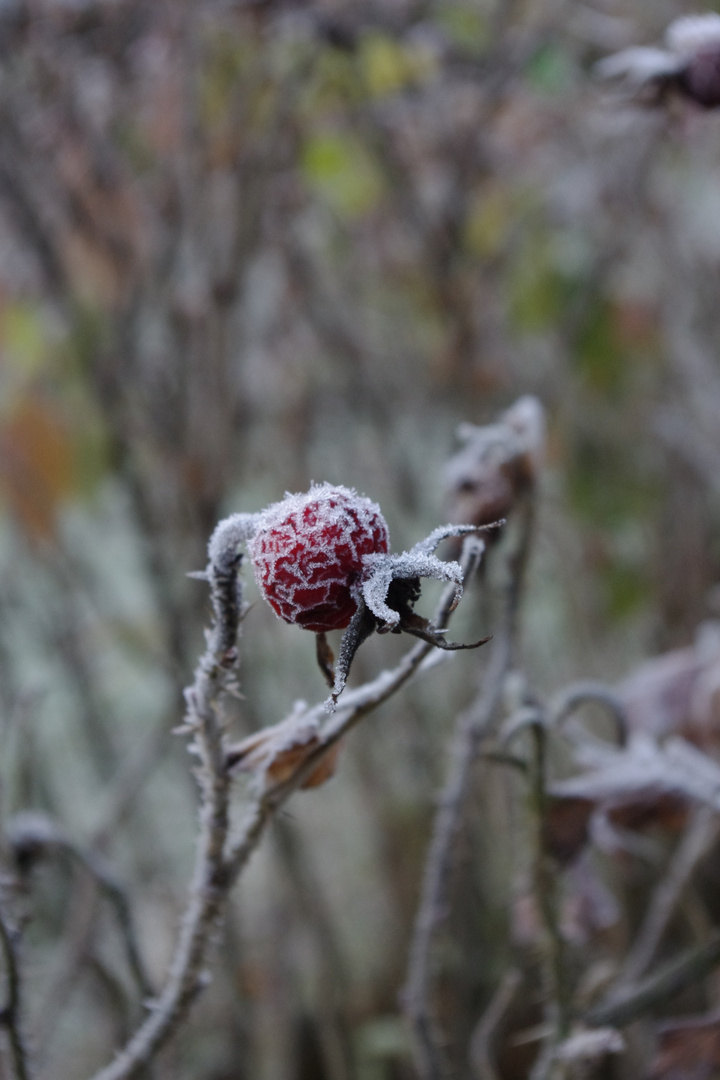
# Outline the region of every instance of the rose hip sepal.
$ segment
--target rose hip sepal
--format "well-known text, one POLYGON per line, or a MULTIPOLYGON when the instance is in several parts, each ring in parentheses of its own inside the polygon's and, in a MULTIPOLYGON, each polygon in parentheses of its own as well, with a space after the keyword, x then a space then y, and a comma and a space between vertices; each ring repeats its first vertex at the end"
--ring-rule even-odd
POLYGON ((442 632, 412 609, 420 594, 420 578, 427 577, 456 584, 452 611, 462 595, 462 569, 457 562, 443 562, 434 555, 435 548, 444 538, 475 533, 497 526, 449 525, 440 527, 408 551, 396 555, 390 554, 388 529, 379 506, 350 488, 326 483, 312 486, 308 493, 289 495, 258 514, 243 515, 239 535, 245 540, 259 590, 279 617, 316 633, 318 663, 333 692, 326 704, 331 712, 345 684, 356 650, 372 634, 405 631, 443 650, 473 649, 490 639, 465 644, 447 642, 442 632), (336 666, 325 632, 340 629, 344 630, 336 666))

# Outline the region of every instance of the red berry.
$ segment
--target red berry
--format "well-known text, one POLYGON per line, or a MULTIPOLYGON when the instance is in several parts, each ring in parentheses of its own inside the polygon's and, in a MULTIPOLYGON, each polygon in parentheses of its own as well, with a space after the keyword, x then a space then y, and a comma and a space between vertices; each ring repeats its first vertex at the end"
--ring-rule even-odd
POLYGON ((315 633, 346 628, 357 608, 353 587, 362 579, 364 556, 377 553, 386 554, 389 548, 388 529, 379 507, 370 500, 343 486, 317 485, 304 495, 289 495, 263 512, 256 531, 248 545, 258 587, 277 614, 288 623, 295 623, 315 633))

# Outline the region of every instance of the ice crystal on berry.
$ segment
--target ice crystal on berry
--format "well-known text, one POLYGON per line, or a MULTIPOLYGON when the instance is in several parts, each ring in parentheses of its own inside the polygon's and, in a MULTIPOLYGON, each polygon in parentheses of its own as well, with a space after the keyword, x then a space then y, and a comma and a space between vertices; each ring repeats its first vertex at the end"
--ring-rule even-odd
POLYGON ((249 543, 249 552, 258 586, 266 600, 282 619, 318 633, 347 628, 357 608, 356 586, 363 576, 363 560, 370 555, 387 553, 389 545, 388 529, 379 507, 368 499, 344 487, 326 484, 314 487, 305 495, 289 495, 282 501, 271 506, 261 515, 259 527, 249 543))
MULTIPOLYGON (((318 662, 333 692, 327 704, 332 710, 344 686, 356 650, 371 633, 406 632, 444 650, 475 648, 486 640, 463 645, 445 641, 444 634, 412 610, 420 594, 420 578, 431 578, 456 584, 453 608, 462 594, 462 570, 457 562, 443 562, 433 553, 442 539, 473 533, 493 526, 451 525, 440 527, 408 551, 396 555, 390 554, 388 528, 379 506, 353 490, 328 483, 313 486, 308 493, 289 495, 257 515, 236 515, 227 522, 234 543, 246 542, 258 587, 279 618, 316 633, 318 662), (336 666, 325 632, 339 629, 344 631, 336 666)), ((223 547, 225 532, 221 523, 210 545, 210 552, 223 547)))

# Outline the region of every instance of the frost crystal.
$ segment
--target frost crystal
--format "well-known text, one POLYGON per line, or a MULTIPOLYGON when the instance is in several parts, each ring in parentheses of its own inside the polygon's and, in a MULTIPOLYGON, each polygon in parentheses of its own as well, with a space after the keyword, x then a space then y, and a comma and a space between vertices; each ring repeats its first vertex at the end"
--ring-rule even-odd
POLYGON ((258 587, 278 615, 286 621, 319 633, 347 627, 357 607, 356 588, 363 574, 363 560, 368 555, 388 552, 389 542, 387 526, 378 505, 344 486, 314 485, 307 494, 286 496, 283 501, 272 505, 260 515, 258 527, 248 546, 258 587))
POLYGON ((692 15, 679 18, 671 23, 666 30, 665 39, 668 49, 679 56, 688 59, 697 53, 707 49, 720 47, 720 16, 716 13, 709 13, 701 15, 692 15))

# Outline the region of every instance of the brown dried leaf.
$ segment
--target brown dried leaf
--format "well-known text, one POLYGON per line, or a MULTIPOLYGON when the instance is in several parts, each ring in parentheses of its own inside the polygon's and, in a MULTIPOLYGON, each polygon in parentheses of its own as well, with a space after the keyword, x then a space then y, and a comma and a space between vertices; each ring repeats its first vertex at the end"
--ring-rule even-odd
MULTIPOLYGON (((685 826, 690 807, 700 801, 720 811, 720 767, 706 754, 682 739, 670 739, 663 745, 643 735, 634 735, 626 747, 618 748, 593 743, 575 746, 578 761, 588 767, 586 772, 553 785, 550 790, 547 842, 550 850, 562 861, 574 858, 583 843, 583 819, 588 804, 594 809, 584 823, 590 827, 598 821, 621 829, 637 831, 653 827, 677 831, 685 826)), ((595 838, 599 837, 601 831, 595 828, 595 838)))
POLYGON ((26 533, 33 539, 48 539, 54 533, 57 510, 61 501, 71 493, 75 479, 73 447, 67 430, 56 410, 38 396, 29 396, 19 403, 0 429, 0 486, 26 533))
MULTIPOLYGON (((226 752, 226 767, 231 770, 254 773, 262 777, 266 786, 273 786, 289 780, 296 772, 321 745, 317 722, 298 720, 294 715, 283 722, 263 729, 229 747, 226 752)), ((301 785, 303 789, 314 788, 324 783, 334 775, 341 745, 337 742, 322 758, 316 767, 305 779, 301 785)))
POLYGON ((647 1075, 647 1080, 712 1080, 720 1075, 720 1010, 704 1016, 664 1023, 658 1030, 659 1049, 647 1075))
POLYGON ((567 797, 551 797, 548 801, 544 823, 544 847, 561 864, 569 863, 577 856, 587 842, 589 821, 595 809, 595 801, 587 798, 569 796, 567 797))
POLYGON ((646 732, 657 737, 679 735, 701 747, 717 746, 720 742, 720 626, 716 623, 706 623, 701 627, 694 644, 688 648, 673 650, 643 663, 617 687, 618 694, 625 708, 630 730, 646 732))
POLYGON ((544 457, 545 431, 543 409, 536 399, 528 396, 521 398, 503 414, 498 423, 484 426, 462 425, 458 434, 465 446, 447 462, 446 477, 451 499, 451 515, 454 520, 480 525, 487 524, 509 515, 521 494, 536 481, 544 457))

